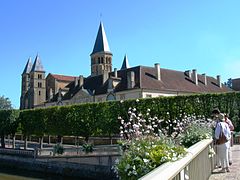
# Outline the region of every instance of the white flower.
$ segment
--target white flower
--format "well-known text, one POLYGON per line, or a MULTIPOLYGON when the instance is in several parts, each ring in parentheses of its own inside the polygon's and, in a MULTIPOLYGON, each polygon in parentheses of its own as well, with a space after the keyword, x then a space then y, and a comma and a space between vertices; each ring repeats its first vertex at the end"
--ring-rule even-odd
POLYGON ((133 124, 133 129, 139 129, 139 125, 135 124, 133 124))
POLYGON ((149 160, 144 158, 144 160, 143 158, 144 163, 148 163, 149 161, 149 160))
POLYGON ((139 102, 139 99, 136 99, 136 102, 139 102))
POLYGON ((150 112, 151 111, 148 107, 147 111, 150 112))

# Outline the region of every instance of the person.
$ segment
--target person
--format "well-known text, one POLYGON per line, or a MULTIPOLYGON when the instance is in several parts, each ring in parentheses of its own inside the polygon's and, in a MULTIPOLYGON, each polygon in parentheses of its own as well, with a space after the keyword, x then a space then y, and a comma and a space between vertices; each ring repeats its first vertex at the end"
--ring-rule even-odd
POLYGON ((225 121, 224 114, 219 112, 218 119, 215 130, 215 138, 217 141, 221 139, 222 138, 220 138, 222 134, 226 137, 226 141, 222 143, 217 145, 217 151, 219 160, 221 164, 222 170, 219 172, 230 172, 229 167, 228 150, 230 145, 229 141, 231 138, 231 133, 228 125, 225 121))
POLYGON ((230 165, 232 165, 232 157, 231 146, 233 146, 233 133, 234 127, 230 119, 229 119, 227 114, 224 114, 225 121, 228 125, 231 132, 231 139, 229 143, 230 143, 228 152, 229 164, 230 165))

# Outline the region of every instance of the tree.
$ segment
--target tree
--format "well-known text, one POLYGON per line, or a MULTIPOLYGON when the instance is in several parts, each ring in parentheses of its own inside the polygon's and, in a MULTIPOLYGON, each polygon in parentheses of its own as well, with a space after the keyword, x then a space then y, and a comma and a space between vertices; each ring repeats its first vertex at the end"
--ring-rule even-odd
POLYGON ((0 96, 0 108, 1 110, 12 109, 12 105, 10 99, 8 98, 3 97, 5 96, 0 96))
POLYGON ((13 134, 11 135, 15 136, 15 131, 16 133, 18 125, 17 118, 18 120, 19 111, 17 110, 13 110, 13 109, 11 110, 0 110, 0 128, 1 146, 3 148, 5 148, 5 136, 8 135, 13 134))

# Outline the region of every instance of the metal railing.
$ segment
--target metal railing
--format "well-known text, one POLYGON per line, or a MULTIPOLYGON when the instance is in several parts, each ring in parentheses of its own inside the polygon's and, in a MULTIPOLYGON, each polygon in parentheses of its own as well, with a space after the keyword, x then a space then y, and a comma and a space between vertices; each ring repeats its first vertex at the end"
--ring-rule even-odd
POLYGON ((25 157, 31 157, 35 158, 37 154, 36 150, 32 150, 16 149, 4 148, 0 148, 0 154, 7 155, 13 155, 25 157))
POLYGON ((213 170, 215 163, 215 158, 209 157, 210 148, 212 148, 213 144, 211 139, 207 139, 199 142, 192 146, 187 150, 188 154, 183 158, 177 161, 173 162, 169 162, 162 165, 141 178, 139 179, 144 180, 160 180, 158 179, 165 180, 207 180, 210 176, 213 170))

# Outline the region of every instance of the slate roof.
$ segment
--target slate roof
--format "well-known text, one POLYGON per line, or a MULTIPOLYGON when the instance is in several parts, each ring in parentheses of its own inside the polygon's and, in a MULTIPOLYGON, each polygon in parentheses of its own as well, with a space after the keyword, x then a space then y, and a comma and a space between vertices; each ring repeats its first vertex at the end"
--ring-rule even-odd
POLYGON ((37 71, 40 72, 45 72, 42 64, 40 59, 40 55, 39 57, 38 53, 35 59, 34 63, 32 67, 31 72, 37 71))
POLYGON ((125 55, 124 58, 122 65, 121 70, 130 68, 128 60, 127 55, 125 55))
POLYGON ((30 72, 32 68, 31 56, 30 58, 29 56, 29 58, 26 65, 22 74, 30 73, 30 72))
POLYGON ((98 52, 106 52, 111 53, 108 43, 106 35, 103 24, 101 21, 100 24, 97 35, 94 46, 93 50, 91 54, 94 54, 98 52))

